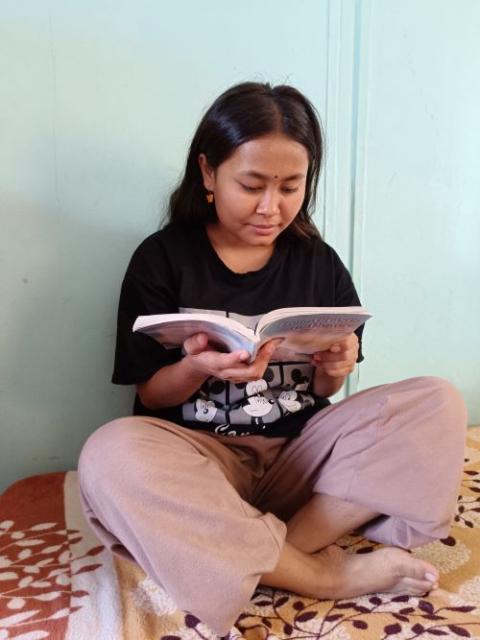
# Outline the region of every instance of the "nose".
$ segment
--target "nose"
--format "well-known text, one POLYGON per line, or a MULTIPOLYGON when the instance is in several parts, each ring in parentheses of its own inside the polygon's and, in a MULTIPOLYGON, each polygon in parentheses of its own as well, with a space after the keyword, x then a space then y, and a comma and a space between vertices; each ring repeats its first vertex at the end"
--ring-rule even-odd
POLYGON ((257 213, 268 216, 278 214, 280 211, 280 194, 272 189, 267 189, 262 192, 262 196, 257 206, 256 211, 257 213))

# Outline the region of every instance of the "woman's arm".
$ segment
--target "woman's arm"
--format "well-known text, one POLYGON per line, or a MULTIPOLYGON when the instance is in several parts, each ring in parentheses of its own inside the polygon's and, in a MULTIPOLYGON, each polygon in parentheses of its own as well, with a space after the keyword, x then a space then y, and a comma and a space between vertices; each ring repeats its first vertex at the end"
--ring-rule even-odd
POLYGON ((192 367, 188 358, 184 357, 183 359, 173 364, 164 366, 160 369, 145 382, 136 385, 136 389, 141 401, 142 405, 149 409, 158 409, 182 404, 199 389, 205 380, 209 377, 208 374, 201 372, 192 367))
POLYGON ((313 385, 313 391, 315 395, 325 398, 327 398, 335 394, 342 388, 347 376, 338 377, 334 378, 324 373, 318 366, 315 370, 313 385))
POLYGON ((137 392, 143 405, 149 409, 158 409, 182 404, 198 390, 208 377, 212 376, 234 382, 242 382, 255 381, 262 377, 268 365, 271 356, 277 345, 277 341, 271 341, 263 346, 258 352, 254 362, 248 364, 249 354, 245 351, 237 351, 230 353, 221 353, 213 350, 208 343, 208 337, 204 334, 196 334, 185 341, 184 348, 186 355, 179 361, 173 364, 164 366, 145 382, 136 385, 137 392))

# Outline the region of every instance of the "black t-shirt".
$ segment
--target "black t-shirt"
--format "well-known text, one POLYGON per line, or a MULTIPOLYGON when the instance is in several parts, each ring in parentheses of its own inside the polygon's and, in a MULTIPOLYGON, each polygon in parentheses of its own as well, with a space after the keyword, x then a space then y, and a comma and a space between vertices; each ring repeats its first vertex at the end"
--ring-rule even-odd
MULTIPOLYGON (((149 237, 137 248, 131 260, 123 282, 119 305, 115 363, 112 381, 117 384, 136 384, 146 381, 161 367, 178 361, 182 356, 181 349, 166 349, 149 336, 132 332, 133 323, 138 315, 184 312, 210 312, 230 316, 253 329, 260 315, 279 308, 301 306, 354 306, 360 303, 349 273, 334 250, 320 238, 300 239, 284 234, 278 238, 273 254, 267 264, 259 270, 242 274, 232 272, 221 260, 213 248, 203 227, 187 227, 172 223, 149 237)), ((209 430, 225 435, 238 436, 252 434, 293 437, 298 434, 308 418, 329 403, 328 399, 316 397, 311 390, 313 368, 307 360, 289 358, 272 361, 261 380, 245 384, 237 384, 210 377, 195 394, 182 405, 155 410, 144 408, 137 394, 133 414, 160 417, 189 428, 209 430)), ((360 341, 363 327, 356 331, 360 341)))

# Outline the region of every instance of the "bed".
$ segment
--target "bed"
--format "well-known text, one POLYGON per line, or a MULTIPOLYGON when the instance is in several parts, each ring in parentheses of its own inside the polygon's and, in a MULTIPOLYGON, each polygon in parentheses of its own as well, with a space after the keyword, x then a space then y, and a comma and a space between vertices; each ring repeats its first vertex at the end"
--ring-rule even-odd
MULTIPOLYGON (((203 640, 216 637, 212 631, 190 613, 178 610, 167 594, 151 581, 139 567, 127 560, 111 555, 95 537, 84 520, 80 507, 76 471, 69 471, 35 476, 20 480, 7 489, 0 499, 0 639, 33 640, 48 638, 58 640, 203 640)), ((378 594, 345 600, 320 601, 275 589, 259 587, 227 637, 232 639, 262 640, 280 638, 325 638, 329 640, 445 638, 480 638, 480 427, 469 429, 463 474, 454 525, 448 538, 417 549, 412 553, 434 563, 441 573, 440 588, 424 597, 378 594)), ((354 534, 341 539, 338 544, 352 553, 369 553, 376 545, 354 534)))

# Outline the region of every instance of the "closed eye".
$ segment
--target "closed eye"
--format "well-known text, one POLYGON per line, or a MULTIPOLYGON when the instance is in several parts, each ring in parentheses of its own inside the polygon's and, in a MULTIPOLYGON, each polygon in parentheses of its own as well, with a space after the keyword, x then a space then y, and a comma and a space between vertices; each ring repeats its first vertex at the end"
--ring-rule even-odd
MULTIPOLYGON (((254 187, 240 183, 242 188, 247 192, 249 193, 253 193, 257 192, 262 191, 263 187, 254 187)), ((281 190, 284 193, 289 194, 297 192, 299 189, 299 187, 282 187, 281 190)))
POLYGON ((249 192, 257 192, 262 190, 262 187, 254 187, 250 186, 240 183, 242 188, 246 191, 249 192))

